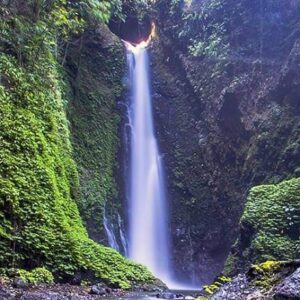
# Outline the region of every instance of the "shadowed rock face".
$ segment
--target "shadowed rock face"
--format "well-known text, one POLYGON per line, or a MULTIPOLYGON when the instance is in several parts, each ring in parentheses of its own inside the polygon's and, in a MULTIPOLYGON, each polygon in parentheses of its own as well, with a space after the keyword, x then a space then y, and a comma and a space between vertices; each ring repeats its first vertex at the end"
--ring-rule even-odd
MULTIPOLYGON (((242 0, 238 6, 234 0, 214 6, 213 11, 206 8, 208 16, 208 24, 201 23, 201 18, 183 20, 182 14, 189 9, 182 4, 172 10, 172 5, 166 1, 157 1, 158 38, 152 45, 151 50, 154 106, 157 132, 165 161, 171 210, 174 264, 177 272, 184 278, 193 276, 204 281, 210 281, 221 269, 231 246, 237 235, 238 224, 249 188, 262 183, 275 183, 293 175, 294 170, 300 165, 300 148, 298 136, 300 131, 299 104, 300 95, 299 48, 299 33, 293 1, 287 1, 284 6, 278 1, 264 1, 262 9, 259 1, 242 0), (204 52, 193 55, 188 47, 192 40, 209 44, 201 26, 206 26, 206 35, 210 35, 211 25, 216 27, 225 22, 224 32, 219 37, 228 44, 219 52, 204 52)), ((203 4, 215 2, 211 0, 199 3, 190 11, 200 15, 203 4)))
POLYGON ((279 300, 282 299, 299 299, 300 297, 300 268, 298 268, 295 272, 284 280, 275 290, 275 299, 279 300))
POLYGON ((137 44, 144 40, 147 40, 151 32, 151 21, 149 17, 148 16, 144 17, 141 21, 136 17, 130 16, 131 17, 127 17, 125 21, 117 20, 119 19, 114 19, 110 21, 109 26, 110 30, 123 40, 127 41, 134 44, 137 44))

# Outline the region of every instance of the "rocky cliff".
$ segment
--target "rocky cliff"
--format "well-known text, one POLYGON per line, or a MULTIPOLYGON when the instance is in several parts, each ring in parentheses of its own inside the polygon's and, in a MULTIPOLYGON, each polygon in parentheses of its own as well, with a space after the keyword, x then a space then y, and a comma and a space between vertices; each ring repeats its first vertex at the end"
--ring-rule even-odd
POLYGON ((70 100, 68 106, 68 113, 71 129, 75 160, 78 166, 80 183, 78 204, 80 211, 89 231, 90 236, 96 241, 108 244, 103 226, 103 217, 105 209, 107 217, 114 218, 120 207, 118 188, 116 184, 117 172, 117 152, 120 146, 119 129, 120 117, 117 105, 123 89, 122 81, 125 71, 123 43, 104 25, 87 31, 80 37, 71 42, 66 60, 66 66, 68 73, 68 78, 71 86, 70 91, 70 100))
POLYGON ((171 204, 173 248, 174 263, 179 274, 207 281, 222 269, 224 261, 237 234, 238 223, 245 204, 249 187, 264 183, 276 183, 284 179, 293 177, 299 164, 299 130, 300 44, 299 4, 295 1, 226 1, 209 0, 205 1, 156 1, 156 17, 158 32, 157 40, 151 45, 153 89, 157 128, 168 174, 169 196, 171 204))

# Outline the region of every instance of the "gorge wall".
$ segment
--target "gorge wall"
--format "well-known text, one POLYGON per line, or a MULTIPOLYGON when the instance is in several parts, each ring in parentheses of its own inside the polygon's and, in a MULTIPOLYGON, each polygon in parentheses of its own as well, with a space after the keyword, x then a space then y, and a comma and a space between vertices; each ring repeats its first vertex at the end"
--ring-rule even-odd
MULTIPOLYGON (((245 204, 249 187, 266 183, 277 183, 282 180, 296 175, 299 164, 299 136, 300 124, 299 111, 300 57, 299 4, 295 1, 218 1, 160 1, 156 2, 158 37, 151 46, 153 89, 157 128, 167 169, 171 212, 174 262, 178 273, 185 277, 197 277, 204 281, 210 280, 222 269, 224 261, 237 234, 239 220, 245 204)), ((283 258, 278 255, 272 258, 283 258)))
POLYGON ((70 46, 66 62, 71 87, 70 92, 70 101, 68 105, 68 114, 70 122, 75 159, 78 166, 80 182, 79 187, 79 199, 78 203, 81 214, 89 230, 90 236, 95 240, 108 245, 107 237, 103 227, 103 216, 105 209, 107 215, 116 222, 116 214, 120 209, 119 196, 116 181, 118 170, 118 166, 116 158, 120 144, 119 131, 120 116, 117 105, 122 92, 122 81, 125 71, 125 60, 123 46, 120 40, 104 25, 94 30, 87 31, 70 46))

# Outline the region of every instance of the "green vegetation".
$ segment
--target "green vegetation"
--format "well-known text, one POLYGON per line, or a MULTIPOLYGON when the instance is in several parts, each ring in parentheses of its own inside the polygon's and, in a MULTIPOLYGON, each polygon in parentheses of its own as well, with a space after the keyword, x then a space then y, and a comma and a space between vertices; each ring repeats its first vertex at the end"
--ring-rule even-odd
POLYGON ((253 282, 253 284, 262 288, 270 289, 280 278, 279 275, 277 277, 276 274, 280 269, 281 264, 279 263, 281 262, 273 261, 266 261, 266 262, 256 265, 253 266, 251 271, 255 278, 253 282))
MULTIPOLYGON (((174 40, 180 44, 180 48, 190 57, 207 58, 214 60, 223 60, 232 58, 238 55, 243 56, 255 56, 264 55, 268 52, 261 48, 278 46, 278 41, 269 41, 267 45, 261 45, 259 41, 268 40, 272 32, 276 31, 279 38, 286 27, 292 26, 294 17, 300 12, 300 7, 298 3, 293 4, 293 10, 286 24, 280 24, 280 30, 279 31, 278 20, 275 16, 285 9, 286 4, 279 0, 261 1, 251 1, 246 0, 234 1, 210 0, 199 2, 195 2, 183 0, 169 0, 166 6, 168 10, 168 17, 173 23, 172 33, 174 40), (243 26, 247 26, 247 34, 243 34, 241 30, 243 26), (258 33, 261 39, 257 39, 258 33)), ((163 3, 166 1, 157 1, 163 3)))
MULTIPOLYGON (((300 178, 295 178, 272 185, 263 185, 252 188, 248 197, 244 213, 241 219, 241 234, 234 248, 234 252, 227 261, 227 268, 232 270, 239 265, 247 266, 250 263, 257 263, 269 260, 288 260, 298 258, 300 247, 300 178)), ((266 269, 265 266, 274 266, 266 263, 265 265, 260 266, 266 269)))
POLYGON ((227 283, 231 282, 231 278, 226 276, 222 276, 224 275, 220 276, 214 281, 214 282, 209 285, 205 285, 203 288, 205 292, 209 295, 213 295, 214 294, 219 290, 221 286, 227 283))
POLYGON ((199 57, 204 56, 223 58, 227 56, 229 48, 228 29, 228 25, 231 15, 231 10, 227 9, 228 5, 224 1, 216 0, 205 1, 197 10, 193 10, 184 0, 172 0, 170 4, 170 16, 181 21, 179 27, 178 25, 175 31, 177 35, 176 38, 182 41, 191 56, 199 57), (222 18, 218 17, 222 14, 222 18))
POLYGON ((77 47, 69 47, 68 66, 72 69, 76 68, 78 72, 75 80, 71 80, 73 93, 70 97, 71 101, 68 104, 68 117, 70 121, 75 160, 78 167, 80 181, 79 196, 77 201, 83 220, 88 224, 89 234, 98 240, 101 236, 103 211, 107 202, 110 209, 118 195, 114 175, 116 164, 117 151, 119 144, 118 132, 119 116, 116 110, 116 104, 122 90, 122 78, 125 70, 122 44, 103 26, 101 30, 101 36, 106 38, 104 43, 98 42, 94 44, 92 35, 86 33, 83 37, 83 44, 79 53, 77 47))
POLYGON ((277 259, 289 259, 296 258, 300 249, 299 233, 300 227, 300 179, 298 178, 282 182, 276 185, 265 185, 254 187, 251 191, 249 195, 244 213, 241 220, 242 226, 245 224, 250 225, 256 232, 251 244, 252 248, 255 253, 255 261, 263 261, 270 258, 277 259))
MULTIPOLYGON (((51 278, 48 273, 41 271, 43 267, 52 272, 56 279, 65 279, 79 271, 91 271, 96 277, 111 285, 128 288, 135 282, 152 282, 154 278, 146 269, 125 259, 114 250, 104 247, 90 240, 80 218, 75 199, 78 192, 78 176, 76 166, 74 162, 65 108, 68 101, 66 97, 66 84, 63 79, 64 75, 60 64, 63 60, 64 47, 69 36, 84 30, 84 24, 90 21, 76 5, 76 1, 50 1, 30 1, 19 5, 18 1, 10 1, 10 6, 1 6, 0 45, 1 54, 0 59, 0 176, 0 267, 5 268, 20 268, 33 271, 29 273, 23 271, 19 274, 34 282, 39 277, 51 278)), ((103 6, 104 13, 97 16, 106 21, 109 16, 109 4, 105 1, 80 2, 80 5, 87 4, 89 9, 95 8, 91 3, 103 6)), ((95 21, 95 15, 89 14, 91 20, 95 21)))
POLYGON ((10 269, 6 270, 5 274, 3 274, 4 276, 8 275, 8 277, 18 278, 22 279, 22 281, 26 283, 35 285, 44 283, 49 284, 53 284, 54 282, 54 278, 52 273, 45 268, 43 267, 41 268, 36 268, 30 271, 29 271, 22 269, 10 269))

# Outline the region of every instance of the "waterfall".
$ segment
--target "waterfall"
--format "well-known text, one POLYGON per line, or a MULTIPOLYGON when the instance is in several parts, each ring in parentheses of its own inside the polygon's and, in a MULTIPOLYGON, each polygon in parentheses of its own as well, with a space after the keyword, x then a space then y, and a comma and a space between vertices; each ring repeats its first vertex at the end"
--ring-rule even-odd
POLYGON ((127 242, 123 229, 123 225, 122 220, 119 214, 118 215, 118 220, 119 232, 122 248, 123 246, 123 252, 126 257, 128 256, 127 249, 128 249, 127 242))
POLYGON ((154 131, 151 99, 148 72, 148 57, 146 48, 136 48, 128 50, 128 61, 132 83, 132 91, 131 104, 129 114, 129 122, 131 125, 131 145, 129 195, 129 207, 130 211, 129 222, 129 257, 133 260, 146 266, 159 278, 167 284, 170 282, 171 276, 167 210, 165 186, 163 171, 162 160, 158 148, 157 140, 154 131))
POLYGON ((120 252, 120 249, 115 236, 114 232, 114 228, 112 223, 110 223, 106 216, 105 210, 104 209, 103 220, 103 225, 106 232, 107 237, 108 239, 108 243, 110 247, 120 252))
POLYGON ((126 239, 123 228, 123 223, 120 215, 117 212, 117 222, 116 226, 110 221, 106 215, 105 209, 104 208, 103 219, 103 224, 106 234, 108 241, 108 246, 112 248, 125 255, 126 256, 128 256, 127 249, 128 248, 126 239))

